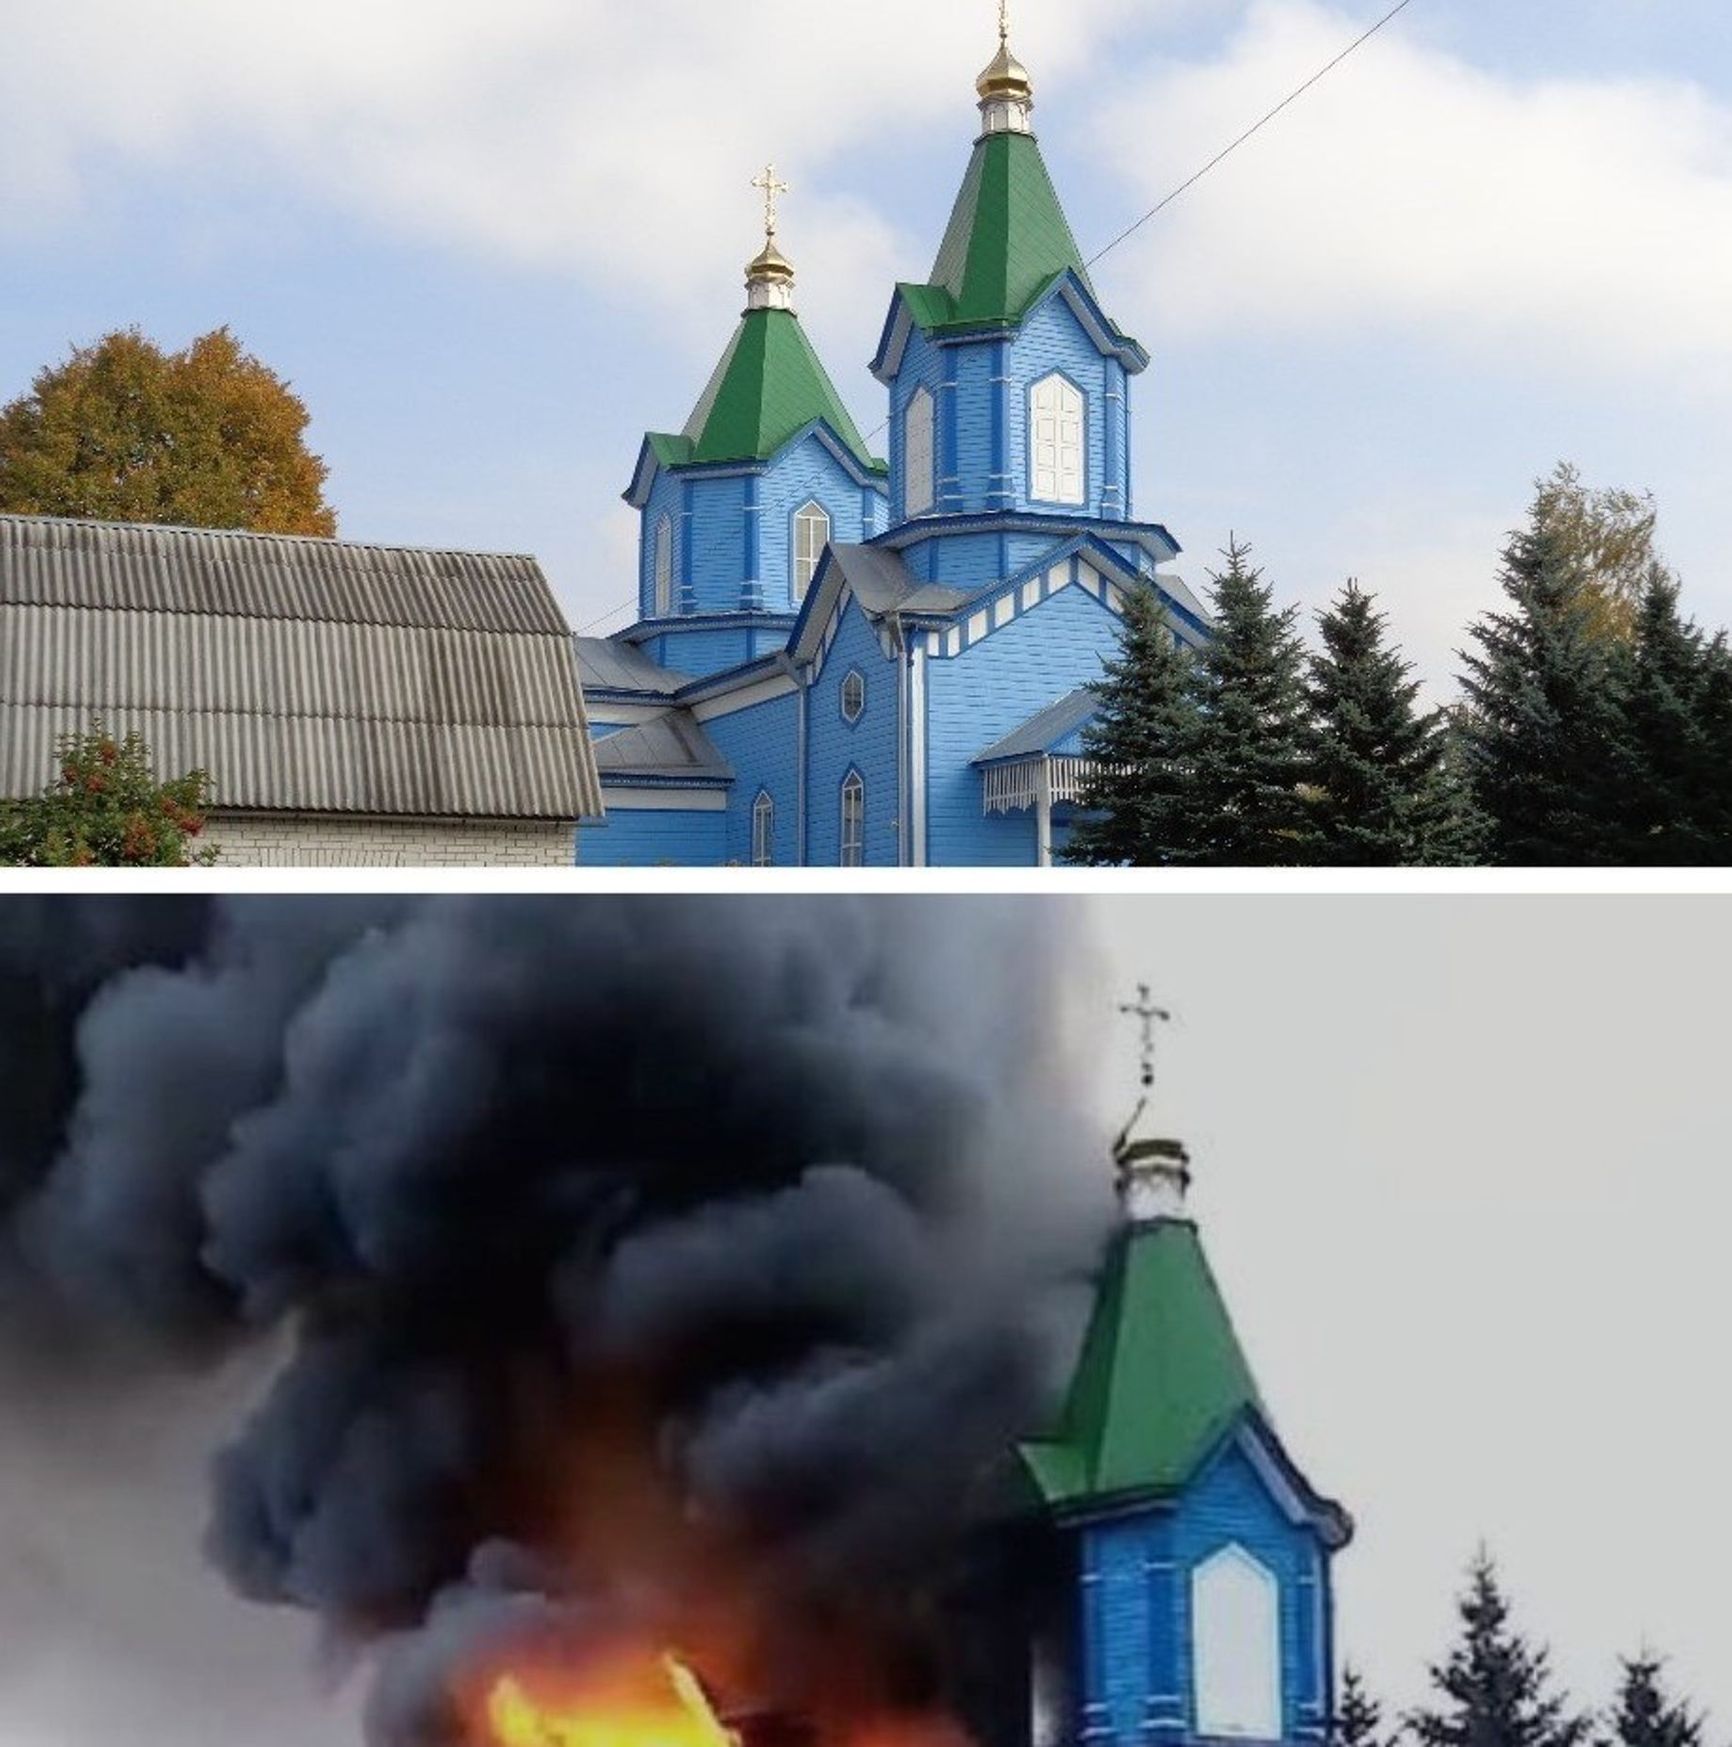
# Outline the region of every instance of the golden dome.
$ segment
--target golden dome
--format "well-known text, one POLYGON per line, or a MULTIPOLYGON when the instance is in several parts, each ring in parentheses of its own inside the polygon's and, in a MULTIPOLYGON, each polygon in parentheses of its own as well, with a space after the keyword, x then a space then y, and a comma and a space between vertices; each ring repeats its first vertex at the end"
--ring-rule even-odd
POLYGON ((766 242, 764 249, 747 267, 747 282, 773 280, 792 281, 795 276, 793 265, 780 251, 773 235, 766 242))
POLYGON ((977 83, 977 89, 982 100, 986 102, 1003 99, 1033 100, 1032 82, 1028 71, 1012 52, 1006 39, 991 64, 983 71, 977 83))

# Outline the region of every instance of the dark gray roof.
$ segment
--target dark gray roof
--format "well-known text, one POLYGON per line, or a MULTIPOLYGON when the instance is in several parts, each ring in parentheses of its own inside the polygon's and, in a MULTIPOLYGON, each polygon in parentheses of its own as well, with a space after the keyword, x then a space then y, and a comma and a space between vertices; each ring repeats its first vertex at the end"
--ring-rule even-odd
POLYGON ((400 815, 571 819, 600 813, 600 798, 567 625, 533 558, 398 549, 290 537, 0 516, 0 796, 35 794, 53 777, 55 740, 100 716, 113 731, 143 733, 163 774, 201 767, 210 772, 221 809, 400 815))
POLYGON ((612 639, 578 637, 574 639, 581 685, 587 690, 634 691, 669 697, 691 681, 691 676, 675 672, 656 663, 634 645, 612 639))
POLYGON ((604 777, 684 778, 694 780, 733 778, 734 771, 688 709, 668 709, 645 721, 605 735, 595 743, 596 764, 604 777))
POLYGON ((1039 756, 1061 744, 1094 716, 1099 709, 1099 698, 1090 688, 1079 688, 1037 713, 1012 732, 976 756, 972 763, 977 765, 1014 759, 1039 756))
POLYGON ((940 613, 955 610, 972 598, 968 592, 916 581, 898 553, 880 547, 860 545, 839 545, 832 548, 836 565, 865 611, 876 616, 891 611, 940 613))

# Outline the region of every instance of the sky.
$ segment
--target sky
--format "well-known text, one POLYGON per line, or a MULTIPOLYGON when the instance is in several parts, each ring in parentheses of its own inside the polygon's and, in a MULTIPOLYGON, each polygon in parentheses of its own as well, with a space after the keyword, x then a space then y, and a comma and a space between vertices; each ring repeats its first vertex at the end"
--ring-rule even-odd
MULTIPOLYGON (((771 157, 791 184, 781 241, 800 269, 801 314, 864 429, 882 423, 883 395, 866 372, 895 280, 926 275, 976 131, 972 79, 993 48, 992 0, 633 0, 250 0, 11 0, 0 76, 0 401, 77 344, 131 323, 174 346, 226 322, 307 400, 344 534, 361 540, 535 552, 578 627, 617 629, 633 591, 634 518, 620 501, 644 431, 681 426, 738 317, 741 267, 760 241, 751 175, 771 157)), ((1137 507, 1181 540, 1181 573, 1198 582, 1231 533, 1252 541, 1282 600, 1316 608, 1351 574, 1375 591, 1428 679, 1446 683, 1467 622, 1496 600, 1496 552, 1539 476, 1567 457, 1595 484, 1652 489, 1690 610, 1711 623, 1732 622, 1732 586, 1715 528, 1732 440, 1732 50, 1716 0, 1416 0, 1392 26, 1098 268, 1104 302, 1156 359, 1138 386, 1137 507)), ((1386 11, 1384 0, 1016 0, 1016 45, 1037 79, 1041 139, 1085 252, 1091 255, 1386 11)))
MULTIPOLYGON (((1732 1288, 1724 1254, 1732 1207, 1726 1160, 1724 995, 1732 919, 1724 899, 1142 897, 1083 904, 1068 1009, 1097 1057, 1090 1108, 1110 1133, 1135 1097, 1135 1033, 1113 1010, 1144 977, 1177 1017, 1160 1042, 1159 1114, 1194 1156, 1193 1211, 1277 1429, 1318 1488, 1348 1506, 1359 1532, 1337 1567, 1342 1645, 1393 1706, 1423 1698, 1426 1666, 1446 1651, 1464 1567, 1482 1544, 1499 1559, 1523 1628, 1552 1647, 1560 1676, 1583 1705, 1605 1702, 1620 1656, 1648 1645, 1670 1656, 1674 1681, 1716 1714, 1711 1743, 1732 1731, 1722 1551, 1732 1543, 1732 1415, 1722 1379, 1732 1288)), ((93 1421, 90 1390, 42 1388, 27 1408, 0 1382, 0 1747, 229 1747, 354 1747, 360 1682, 319 1656, 303 1619, 239 1604, 199 1556, 207 1457, 262 1387, 277 1358, 266 1351, 199 1378, 141 1378, 109 1395, 93 1421)), ((1104 1151, 1074 1170, 1110 1171, 1104 1151)))

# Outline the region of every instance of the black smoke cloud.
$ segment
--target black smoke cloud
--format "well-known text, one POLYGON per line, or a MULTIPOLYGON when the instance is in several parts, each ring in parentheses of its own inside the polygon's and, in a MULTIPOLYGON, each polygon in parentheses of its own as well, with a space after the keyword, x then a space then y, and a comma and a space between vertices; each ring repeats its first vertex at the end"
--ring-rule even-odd
POLYGON ((519 1633, 584 1635, 656 1606, 572 1536, 566 1475, 618 1434, 622 1378, 685 1521, 726 1524, 763 1585, 808 1607, 872 1610, 931 1571, 983 1466, 1040 1411, 1048 1346, 1094 1256, 1108 1209, 1099 1138, 1078 1116, 1063 990, 1080 932, 1052 902, 582 899, 6 901, 0 904, 0 1307, 22 1353, 50 1343, 97 1379, 219 1359, 247 1343, 289 1342, 264 1399, 215 1460, 208 1552, 242 1595, 310 1610, 342 1641, 387 1641, 369 1732, 392 1746, 454 1739, 444 1690, 463 1659, 519 1633))

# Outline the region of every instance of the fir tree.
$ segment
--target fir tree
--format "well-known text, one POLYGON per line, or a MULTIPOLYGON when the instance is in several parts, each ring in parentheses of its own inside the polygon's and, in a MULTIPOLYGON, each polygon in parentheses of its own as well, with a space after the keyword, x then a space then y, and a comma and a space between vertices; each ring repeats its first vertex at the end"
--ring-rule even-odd
POLYGON ((1463 1635, 1445 1663, 1432 1669, 1431 1679, 1440 1701, 1436 1708, 1416 1710, 1406 1723, 1422 1747, 1581 1747, 1589 1731, 1589 1720, 1572 1712, 1563 1696, 1555 1692, 1547 1652, 1529 1645, 1511 1623, 1511 1611, 1489 1556, 1482 1554, 1472 1568, 1468 1590, 1459 1603, 1463 1635))
POLYGON ((1386 621, 1372 598, 1351 580, 1331 607, 1317 617, 1323 649, 1311 658, 1308 694, 1312 715, 1307 781, 1317 862, 1340 866, 1396 866, 1457 859, 1448 846, 1459 800, 1445 770, 1445 719, 1441 712, 1423 712, 1416 706, 1420 688, 1409 662, 1386 641, 1386 621))
POLYGON ((1606 1747, 1702 1747, 1703 1720, 1685 1704, 1670 1697, 1664 1684, 1662 1659, 1645 1652, 1638 1657, 1626 1660, 1606 1747))
POLYGON ((1476 801, 1489 822, 1491 859, 1506 865, 1581 865, 1617 862, 1619 848, 1613 770, 1619 725, 1612 689, 1612 661, 1606 640, 1595 632, 1592 607, 1573 566, 1553 535, 1538 527, 1515 533, 1505 551, 1503 581, 1509 608, 1483 617, 1472 633, 1479 650, 1463 654, 1466 706, 1459 719, 1476 801))
POLYGON ((1636 606, 1631 637, 1614 652, 1613 671, 1618 722, 1616 815, 1607 822, 1621 837, 1620 861, 1636 865, 1722 865, 1732 853, 1732 783, 1727 762, 1725 651, 1723 639, 1711 640, 1679 613, 1677 584, 1657 567, 1636 606))
POLYGON ((1349 1665, 1344 1673, 1342 1690, 1335 1715, 1332 1737, 1333 1747, 1391 1747, 1389 1736, 1384 1731, 1382 1706, 1372 1697, 1357 1669, 1349 1665))
POLYGON ((1226 551, 1227 569, 1212 575, 1215 630, 1196 661, 1197 729, 1189 775, 1188 821, 1195 827, 1190 840, 1175 846, 1172 860, 1220 866, 1275 866, 1304 864, 1314 848, 1308 806, 1302 789, 1307 767, 1307 709, 1304 685, 1304 653, 1295 628, 1297 609, 1275 610, 1272 590, 1249 563, 1250 549, 1234 540, 1226 551))
POLYGON ((1097 866, 1152 866, 1165 864, 1195 833, 1189 817, 1189 763, 1197 725, 1192 695, 1193 657, 1178 643, 1152 590, 1138 590, 1127 593, 1120 654, 1106 663, 1098 713, 1084 733, 1084 749, 1094 768, 1078 804, 1088 816, 1078 823, 1064 855, 1069 862, 1097 866))

